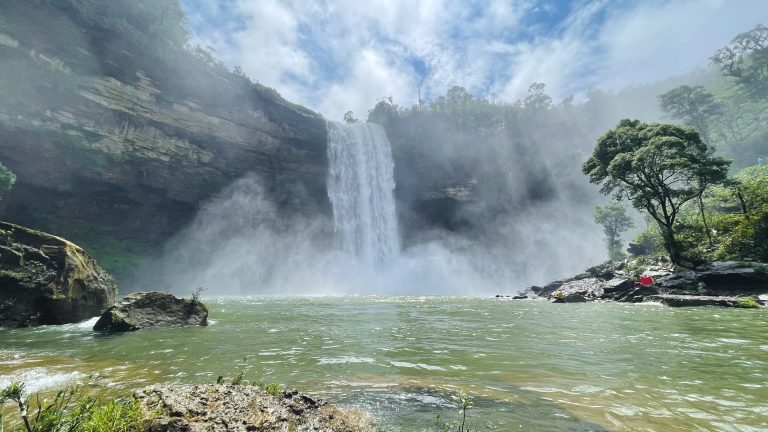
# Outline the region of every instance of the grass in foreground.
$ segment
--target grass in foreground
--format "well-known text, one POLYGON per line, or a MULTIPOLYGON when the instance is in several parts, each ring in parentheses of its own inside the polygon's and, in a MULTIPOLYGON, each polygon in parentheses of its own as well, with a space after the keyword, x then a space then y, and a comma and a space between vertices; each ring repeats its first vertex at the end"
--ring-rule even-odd
MULTIPOLYGON (((18 408, 19 420, 10 421, 11 431, 34 432, 145 432, 151 419, 145 416, 138 402, 131 399, 121 399, 105 401, 85 395, 80 387, 72 386, 58 392, 51 400, 41 399, 39 394, 33 398, 24 395, 24 383, 14 382, 0 392, 0 408, 8 401, 18 408)), ((0 413, 0 432, 4 430, 5 420, 0 413)))

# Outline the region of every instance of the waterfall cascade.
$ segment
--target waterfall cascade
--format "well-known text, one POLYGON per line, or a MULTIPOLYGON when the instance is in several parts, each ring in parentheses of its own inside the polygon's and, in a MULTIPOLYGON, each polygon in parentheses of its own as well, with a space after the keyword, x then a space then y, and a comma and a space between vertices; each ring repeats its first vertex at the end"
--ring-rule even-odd
POLYGON ((333 207, 334 225, 344 250, 357 256, 365 262, 371 265, 386 263, 399 255, 400 249, 394 194, 395 183, 393 176, 394 165, 389 141, 384 130, 380 125, 369 123, 357 123, 347 124, 328 121, 328 149, 329 167, 328 194, 333 207))

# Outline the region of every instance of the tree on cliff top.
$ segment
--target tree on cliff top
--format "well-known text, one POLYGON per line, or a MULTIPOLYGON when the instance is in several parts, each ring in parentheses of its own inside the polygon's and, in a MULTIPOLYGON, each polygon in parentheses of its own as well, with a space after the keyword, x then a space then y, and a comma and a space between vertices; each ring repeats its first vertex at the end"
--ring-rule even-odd
POLYGON ((720 68, 723 75, 733 77, 741 88, 756 99, 761 100, 768 95, 768 27, 759 25, 753 30, 739 34, 732 40, 730 44, 718 50, 710 59, 712 63, 720 68))
POLYGON ((635 208, 647 211, 658 224, 662 232, 666 249, 673 263, 681 264, 682 254, 675 236, 674 225, 678 214, 683 204, 701 195, 703 188, 726 181, 730 161, 713 156, 696 131, 690 127, 665 124, 649 124, 634 120, 625 119, 598 139, 593 155, 583 164, 582 171, 589 176, 590 183, 601 184, 601 193, 630 200, 635 208))
POLYGON ((618 202, 614 202, 601 206, 595 207, 594 218, 595 222, 603 226, 610 260, 618 260, 623 258, 621 236, 624 231, 633 226, 632 221, 626 213, 625 206, 618 202))
POLYGON ((5 193, 9 191, 15 183, 16 179, 16 175, 1 163, 0 162, 0 198, 5 195, 5 193))

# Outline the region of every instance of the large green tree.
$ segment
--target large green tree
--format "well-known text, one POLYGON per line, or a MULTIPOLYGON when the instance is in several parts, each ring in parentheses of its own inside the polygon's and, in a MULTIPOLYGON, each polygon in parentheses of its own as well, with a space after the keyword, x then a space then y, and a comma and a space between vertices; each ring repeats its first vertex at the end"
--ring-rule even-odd
POLYGON ((658 224, 664 237, 665 247, 673 263, 680 264, 682 260, 682 252, 675 237, 675 221, 683 204, 701 195, 701 188, 726 181, 730 161, 713 156, 694 128, 690 127, 655 123, 651 124, 625 119, 598 139, 592 155, 582 166, 582 171, 589 176, 590 182, 601 185, 601 192, 606 195, 613 195, 618 199, 629 199, 635 208, 647 211, 658 224))
POLYGON ((632 220, 626 213, 625 206, 618 202, 614 202, 601 206, 595 207, 594 218, 595 222, 602 226, 605 234, 608 251, 610 260, 618 260, 623 258, 621 234, 633 226, 632 220))

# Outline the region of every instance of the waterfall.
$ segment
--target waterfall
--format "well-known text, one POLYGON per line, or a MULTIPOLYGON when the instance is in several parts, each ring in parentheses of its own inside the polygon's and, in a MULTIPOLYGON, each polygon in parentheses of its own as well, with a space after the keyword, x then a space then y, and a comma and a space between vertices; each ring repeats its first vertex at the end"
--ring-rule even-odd
POLYGON ((333 208, 335 230, 344 250, 355 255, 370 265, 378 265, 397 257, 400 251, 399 238, 394 197, 393 193, 395 185, 393 176, 394 164, 392 157, 390 143, 383 128, 379 125, 370 123, 358 123, 346 124, 328 121, 328 151, 329 167, 328 192, 333 208))

